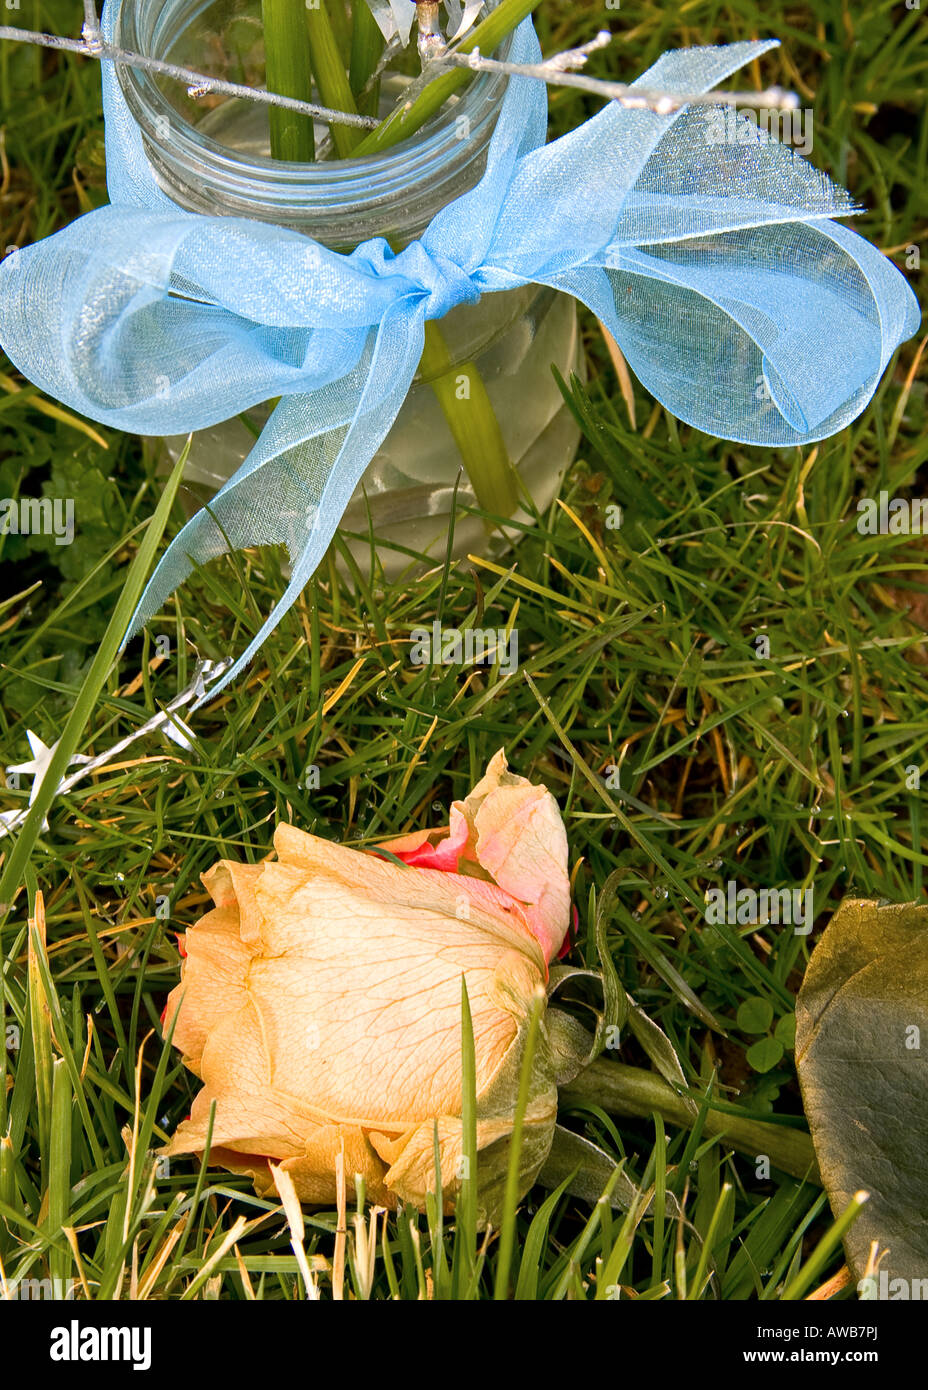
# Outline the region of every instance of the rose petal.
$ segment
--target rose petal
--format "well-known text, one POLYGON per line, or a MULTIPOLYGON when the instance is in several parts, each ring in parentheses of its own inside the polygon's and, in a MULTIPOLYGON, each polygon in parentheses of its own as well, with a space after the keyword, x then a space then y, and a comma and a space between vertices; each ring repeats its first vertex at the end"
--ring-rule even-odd
POLYGON ((245 1002, 245 977, 253 953, 242 943, 239 931, 239 914, 234 906, 222 906, 208 913, 186 934, 186 957, 182 970, 180 985, 170 994, 165 1010, 165 1024, 167 1029, 183 998, 185 1005, 175 1027, 172 1042, 183 1053, 185 1064, 199 1074, 202 1051, 209 1033, 227 1013, 237 1011, 245 1002))
POLYGON ((381 847, 387 849, 396 857, 411 866, 429 868, 444 872, 458 872, 460 860, 468 845, 469 828, 466 819, 457 808, 452 806, 449 829, 438 832, 426 832, 421 835, 403 837, 398 841, 382 842, 381 847))
POLYGON ((508 771, 502 749, 492 759, 485 777, 464 804, 475 834, 477 860, 499 886, 526 905, 526 916, 543 949, 547 962, 559 951, 569 924, 570 896, 567 837, 556 801, 548 790, 508 771))

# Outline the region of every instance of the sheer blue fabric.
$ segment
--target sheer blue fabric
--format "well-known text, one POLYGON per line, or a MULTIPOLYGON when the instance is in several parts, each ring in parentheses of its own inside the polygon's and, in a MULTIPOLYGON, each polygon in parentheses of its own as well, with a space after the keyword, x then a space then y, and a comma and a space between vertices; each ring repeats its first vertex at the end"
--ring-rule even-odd
MULTIPOLYGON (((270 397, 282 397, 247 459, 209 505, 183 527, 155 569, 125 637, 135 634, 196 567, 232 549, 274 543, 286 544, 291 560, 290 584, 247 649, 205 699, 239 675, 304 587, 321 559, 365 468, 391 427, 418 366, 425 321, 488 293, 540 282, 574 295, 602 319, 647 390, 680 419, 720 437, 767 446, 801 445, 834 434, 864 410, 894 350, 920 323, 916 300, 900 272, 873 246, 832 219, 856 211, 848 195, 788 148, 753 127, 743 139, 719 141, 719 107, 691 106, 669 116, 610 103, 585 124, 546 146, 546 87, 539 79, 510 80, 479 185, 438 213, 422 236, 396 255, 381 237, 340 255, 296 232, 249 220, 180 211, 156 184, 111 64, 102 63, 109 203, 45 240, 10 255, 0 265, 0 343, 16 366, 43 390, 95 421, 143 435, 180 434, 214 424, 270 397)), ((667 52, 637 83, 673 93, 707 92, 776 43, 769 41, 667 52)), ((538 42, 528 19, 514 35, 512 61, 538 61, 538 42)), ((103 27, 111 38, 120 0, 108 0, 103 27)))

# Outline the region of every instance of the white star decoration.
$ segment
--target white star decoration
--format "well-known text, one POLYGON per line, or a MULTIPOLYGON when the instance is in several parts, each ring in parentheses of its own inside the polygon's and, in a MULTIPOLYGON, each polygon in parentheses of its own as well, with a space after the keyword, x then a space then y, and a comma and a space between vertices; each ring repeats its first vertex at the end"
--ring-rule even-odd
MULTIPOLYGON (((209 693, 207 683, 217 681, 231 663, 227 659, 219 662, 198 661, 193 680, 168 705, 106 751, 93 757, 75 753, 69 760, 67 768, 77 765, 78 770, 69 772, 58 784, 56 794, 68 791, 82 778, 111 761, 138 739, 158 730, 185 751, 193 750, 196 735, 176 711, 209 693)), ((33 779, 29 797, 29 807, 33 804, 47 775, 50 764, 60 740, 49 746, 31 730, 26 731, 33 759, 18 765, 11 765, 6 768, 6 774, 31 775, 33 779)), ((20 827, 27 816, 24 810, 0 811, 0 839, 20 827)), ((43 820, 42 830, 48 829, 48 820, 43 820)))
MULTIPOLYGON (((32 760, 23 764, 8 766, 7 774, 33 775, 33 780, 29 798, 29 807, 33 804, 47 774, 51 762, 60 740, 56 740, 49 748, 41 738, 28 729, 26 734, 32 755, 32 760)), ((92 759, 86 755, 74 754, 66 765, 89 763, 92 759)), ((6 825, 17 813, 4 811, 2 818, 6 825)), ((48 830, 48 822, 43 818, 42 830, 48 830)))

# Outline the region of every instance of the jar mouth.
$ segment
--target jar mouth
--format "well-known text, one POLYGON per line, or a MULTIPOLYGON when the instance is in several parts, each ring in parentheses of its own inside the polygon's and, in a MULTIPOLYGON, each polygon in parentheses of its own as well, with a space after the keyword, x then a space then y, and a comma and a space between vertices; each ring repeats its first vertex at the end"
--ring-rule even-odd
MULTIPOLYGON (((422 186, 433 180, 437 188, 487 148, 509 78, 503 73, 479 73, 452 104, 429 119, 417 133, 385 152, 361 158, 333 159, 307 164, 284 161, 226 146, 183 117, 149 72, 119 64, 116 73, 131 114, 140 129, 148 152, 154 154, 157 178, 172 198, 189 185, 212 191, 219 204, 217 212, 247 211, 247 215, 286 222, 288 207, 300 222, 300 211, 363 208, 394 201, 413 184, 422 186)), ((169 0, 161 5, 123 0, 116 17, 115 44, 150 57, 172 61, 172 49, 188 27, 212 7, 213 0, 169 0)), ((500 56, 507 56, 511 35, 500 45, 500 56)))

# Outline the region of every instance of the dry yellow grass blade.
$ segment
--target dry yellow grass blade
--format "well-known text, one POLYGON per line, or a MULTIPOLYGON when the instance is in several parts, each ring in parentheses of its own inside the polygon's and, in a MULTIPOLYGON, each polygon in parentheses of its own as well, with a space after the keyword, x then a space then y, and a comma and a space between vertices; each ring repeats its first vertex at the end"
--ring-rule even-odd
POLYGON ((902 392, 895 406, 887 435, 887 446, 890 450, 894 444, 900 428, 913 384, 915 380, 928 339, 927 334, 919 345, 906 377, 902 392))
POLYGON ((636 417, 632 378, 625 359, 616 341, 603 324, 599 321, 599 327, 615 371, 621 392, 628 414, 630 423, 633 430, 637 430, 636 417))
MULTIPOLYGON (((30 401, 40 413, 76 429, 87 436, 102 448, 108 450, 109 446, 107 440, 101 435, 86 421, 30 390, 30 401)), ((7 374, 0 373, 0 388, 8 394, 17 394, 23 391, 23 387, 7 374)))
POLYGON ((333 1301, 344 1301, 344 1281, 347 1239, 347 1202, 344 1157, 344 1143, 342 1139, 335 1166, 337 1207, 337 1222, 336 1237, 333 1258, 332 1279, 333 1301))
POLYGON ((168 1233, 140 1284, 137 1297, 141 1300, 145 1300, 151 1295, 163 1270, 187 1223, 187 1215, 181 1217, 172 1230, 168 1233))
POLYGON ((358 672, 365 663, 366 657, 361 656, 356 662, 332 694, 327 697, 322 707, 321 716, 324 717, 334 706, 351 684, 358 672))
POLYGON ((218 1247, 206 1261, 191 1284, 182 1296, 183 1301, 191 1300, 196 1292, 213 1277, 213 1272, 229 1251, 235 1247, 249 1228, 249 1223, 244 1216, 239 1216, 218 1247))
POLYGON ((269 1166, 277 1192, 284 1210, 290 1232, 290 1242, 305 1286, 307 1299, 316 1302, 319 1298, 318 1284, 307 1260, 304 1244, 304 1225, 302 1211, 292 1178, 282 1167, 271 1162, 269 1166))

